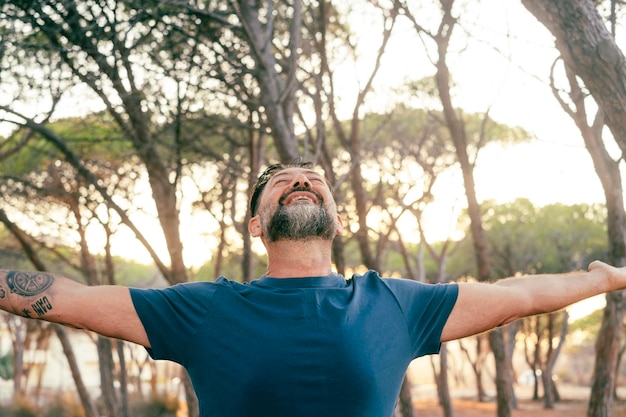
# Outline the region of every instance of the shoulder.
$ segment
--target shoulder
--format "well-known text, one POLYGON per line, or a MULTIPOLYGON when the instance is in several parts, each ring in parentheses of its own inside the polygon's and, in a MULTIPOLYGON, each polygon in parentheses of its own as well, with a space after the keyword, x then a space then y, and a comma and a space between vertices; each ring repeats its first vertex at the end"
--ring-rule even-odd
POLYGON ((133 301, 138 298, 155 299, 171 299, 182 298, 189 300, 199 298, 206 299, 206 297, 211 295, 223 288, 237 290, 247 285, 228 280, 226 277, 220 277, 214 281, 203 281, 179 283, 168 287, 160 288, 139 288, 131 287, 130 290, 133 301))
POLYGON ((375 285, 384 286, 394 293, 407 291, 411 293, 422 292, 427 293, 432 292, 436 293, 439 292, 443 293, 448 292, 452 292, 456 294, 458 285, 455 283, 439 283, 435 284, 422 282, 404 278, 381 277, 377 271, 373 270, 369 270, 363 274, 355 274, 352 278, 354 285, 367 286, 375 285))

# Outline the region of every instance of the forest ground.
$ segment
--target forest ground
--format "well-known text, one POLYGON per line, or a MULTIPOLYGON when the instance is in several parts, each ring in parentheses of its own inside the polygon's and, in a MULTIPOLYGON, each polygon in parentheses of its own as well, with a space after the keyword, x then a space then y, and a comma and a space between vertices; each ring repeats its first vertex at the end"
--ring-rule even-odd
MULTIPOLYGON (((516 391, 518 398, 518 409, 512 410, 512 417, 586 417, 589 394, 589 388, 560 386, 559 388, 562 400, 556 403, 553 409, 548 410, 544 408, 542 401, 532 401, 530 392, 526 390, 516 391)), ((454 417, 496 417, 496 404, 495 399, 485 402, 479 402, 466 393, 454 395, 453 403, 454 417)), ((414 400, 414 406, 417 417, 443 417, 443 411, 433 396, 418 398, 414 400)), ((626 417, 626 402, 614 402, 612 417, 626 417)))

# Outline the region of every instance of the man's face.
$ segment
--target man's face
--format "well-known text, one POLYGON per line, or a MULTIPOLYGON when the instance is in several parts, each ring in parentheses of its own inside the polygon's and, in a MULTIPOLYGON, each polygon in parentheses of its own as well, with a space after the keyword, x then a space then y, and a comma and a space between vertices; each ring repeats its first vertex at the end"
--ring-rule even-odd
POLYGON ((259 219, 263 236, 270 242, 281 240, 333 239, 341 228, 332 194, 323 177, 317 172, 303 168, 288 168, 275 174, 264 189, 259 206, 259 219))

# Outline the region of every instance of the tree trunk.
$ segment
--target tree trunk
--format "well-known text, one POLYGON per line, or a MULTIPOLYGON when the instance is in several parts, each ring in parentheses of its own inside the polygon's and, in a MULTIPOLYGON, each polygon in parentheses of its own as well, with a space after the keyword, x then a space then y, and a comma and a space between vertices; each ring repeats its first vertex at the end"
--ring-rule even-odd
POLYGON ((185 392, 186 401, 187 403, 188 417, 195 417, 199 416, 199 405, 197 397, 190 378, 186 370, 181 368, 181 379, 182 379, 185 392))
POLYGON ((299 156, 298 148, 294 131, 294 124, 293 120, 295 103, 296 79, 295 74, 298 68, 296 62, 299 55, 298 51, 301 30, 301 0, 293 1, 293 14, 290 31, 290 54, 284 74, 279 74, 276 68, 278 64, 274 56, 274 50, 271 46, 273 33, 272 7, 263 8, 268 15, 261 17, 259 13, 260 9, 256 1, 248 0, 239 0, 237 12, 240 19, 252 51, 252 56, 256 64, 255 72, 261 89, 260 100, 264 107, 267 120, 272 132, 273 140, 281 161, 285 163, 291 162, 299 156))
POLYGON ((410 381, 406 375, 402 383, 401 390, 398 401, 397 411, 401 417, 414 417, 413 409, 412 404, 412 396, 411 391, 412 385, 410 381))
POLYGON ((511 406, 514 410, 518 408, 518 404, 513 382, 515 374, 513 366, 513 355, 516 343, 516 336, 521 327, 521 320, 518 320, 509 324, 504 328, 506 332, 505 344, 506 364, 508 368, 509 378, 509 388, 511 399, 511 406))
POLYGON ((107 414, 108 417, 120 417, 120 403, 115 390, 113 370, 114 370, 114 365, 112 353, 112 346, 111 341, 109 338, 98 336, 97 341, 97 348, 99 360, 99 366, 102 396, 102 397, 107 414))
POLYGON ((461 340, 458 341, 460 348, 470 363, 475 375, 476 380, 477 398, 479 402, 487 402, 487 396, 483 382, 483 367, 485 360, 485 353, 483 347, 483 340, 486 336, 486 334, 475 335, 476 344, 475 349, 475 358, 472 358, 467 348, 463 344, 461 340))
MULTIPOLYGON (((605 147, 602 137, 602 130, 605 120, 603 107, 595 116, 593 123, 589 126, 583 91, 575 75, 577 68, 569 65, 567 59, 565 68, 570 88, 569 96, 573 106, 570 106, 562 100, 556 92, 556 86, 552 86, 556 97, 564 110, 571 116, 582 134, 586 147, 590 154, 605 194, 607 213, 607 226, 609 245, 609 262, 616 265, 624 265, 626 261, 626 219, 619 162, 612 159, 605 147)), ((593 378, 588 409, 588 417, 606 417, 610 415, 615 392, 617 373, 617 364, 620 350, 624 312, 623 311, 623 292, 606 294, 607 304, 604 311, 601 327, 596 343, 596 354, 593 378)), ((557 42, 558 48, 565 48, 564 42, 557 42)), ((594 96, 595 101, 599 103, 598 98, 594 96)), ((565 56, 567 51, 561 51, 565 56)))
POLYGON ((489 339, 496 365, 496 376, 495 381, 497 393, 497 417, 510 417, 512 413, 512 403, 510 390, 511 382, 511 378, 508 367, 506 364, 507 357, 502 330, 499 328, 489 332, 489 339))
POLYGON ((88 392, 83 380, 73 349, 66 330, 62 325, 52 324, 55 332, 61 344, 64 354, 67 359, 68 363, 77 391, 80 400, 85 413, 85 417, 98 417, 99 415, 97 408, 88 392))
MULTIPOLYGON (((623 116, 626 112, 626 87, 623 82, 626 77, 623 55, 592 2, 588 0, 560 1, 523 0, 522 2, 555 36, 557 46, 563 57, 571 89, 570 96, 575 108, 570 108, 559 99, 562 106, 573 118, 581 132, 592 158, 606 196, 610 255, 609 262, 618 265, 625 265, 625 228, 623 199, 619 164, 611 159, 604 147, 601 134, 604 118, 620 148, 626 153, 626 120, 623 116), (592 126, 588 126, 583 95, 574 74, 582 79, 601 109, 592 126)), ((588 417, 599 417, 610 416, 616 377, 616 365, 619 354, 623 315, 622 306, 622 293, 607 294, 607 303, 596 345, 596 357, 592 387, 588 410, 588 417)))
MULTIPOLYGON (((70 341, 64 328, 60 325, 56 324, 52 324, 61 344, 73 377, 81 403, 85 412, 85 417, 98 417, 97 409, 88 392, 83 381, 70 341)), ((37 252, 29 242, 27 235, 13 223, 9 219, 4 211, 0 208, 0 220, 11 233, 19 242, 27 256, 37 270, 46 272, 47 268, 37 252)))
POLYGON ((13 336, 12 342, 14 355, 13 356, 13 398, 17 399, 23 395, 22 386, 22 380, 24 372, 23 360, 24 354, 24 343, 27 336, 27 327, 25 318, 18 316, 10 316, 7 322, 10 332, 13 336))
POLYGON ((116 340, 116 348, 118 356, 119 368, 120 397, 121 401, 120 406, 120 412, 122 417, 131 417, 130 414, 128 396, 128 373, 126 367, 126 358, 124 349, 125 343, 121 340, 116 340))
MULTIPOLYGON (((553 370, 563 346, 564 346, 568 331, 568 322, 569 316, 566 310, 562 313, 562 326, 558 344, 556 348, 551 350, 548 356, 545 367, 542 373, 542 379, 544 387, 544 408, 549 409, 554 408, 554 403, 558 400, 556 386, 553 380, 553 370)), ((549 338, 548 342, 552 347, 553 339, 552 335, 553 319, 556 314, 550 314, 551 319, 549 325, 549 338)))
POLYGON ((607 304, 604 310, 601 326, 596 343, 596 356, 587 415, 589 417, 608 417, 612 416, 613 394, 615 389, 617 374, 615 364, 617 360, 620 348, 624 314, 623 309, 623 292, 614 292, 606 295, 607 304))
POLYGON ((444 417, 454 417, 454 410, 450 393, 448 375, 448 351, 447 346, 444 342, 441 347, 440 355, 440 370, 439 375, 440 383, 437 385, 439 389, 439 396, 440 404, 443 410, 444 417))
MULTIPOLYGON (((468 211, 470 219, 470 230, 474 248, 477 273, 477 279, 483 283, 492 280, 487 239, 482 223, 480 208, 476 195, 473 173, 473 167, 468 154, 468 142, 463 120, 459 117, 453 104, 450 89, 450 75, 446 59, 447 52, 456 19, 452 14, 453 1, 440 2, 443 15, 439 31, 433 38, 437 44, 437 56, 435 80, 442 105, 445 121, 456 151, 457 159, 461 167, 468 206, 468 211)), ((489 338, 491 348, 494 353, 496 372, 497 404, 497 417, 510 417, 512 408, 511 377, 507 363, 507 358, 503 335, 499 329, 491 332, 489 338)))
POLYGON ((606 123, 622 151, 626 154, 626 83, 626 67, 623 53, 618 47, 592 0, 522 0, 522 4, 554 35, 556 45, 568 67, 581 78, 606 116, 606 123))

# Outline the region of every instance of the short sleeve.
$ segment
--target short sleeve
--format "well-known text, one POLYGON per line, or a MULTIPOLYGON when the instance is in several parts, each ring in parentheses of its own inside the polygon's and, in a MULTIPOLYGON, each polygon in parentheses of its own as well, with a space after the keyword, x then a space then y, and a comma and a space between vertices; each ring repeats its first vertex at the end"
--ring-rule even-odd
POLYGON ((216 284, 207 282, 178 284, 164 289, 130 289, 132 300, 139 317, 146 331, 151 346, 147 351, 153 359, 166 359, 185 365, 187 354, 187 347, 193 345, 194 335, 205 319, 213 296, 215 294, 216 284))
POLYGON ((414 358, 439 352, 441 344, 441 334, 458 296, 458 284, 430 284, 404 279, 397 279, 387 278, 383 280, 393 293, 405 315, 412 346, 414 358))

